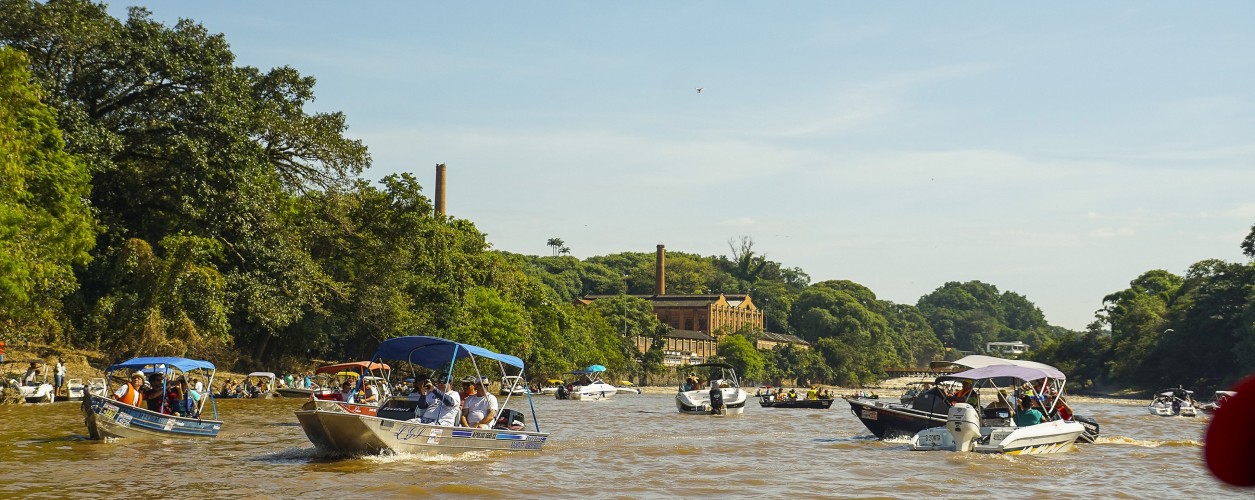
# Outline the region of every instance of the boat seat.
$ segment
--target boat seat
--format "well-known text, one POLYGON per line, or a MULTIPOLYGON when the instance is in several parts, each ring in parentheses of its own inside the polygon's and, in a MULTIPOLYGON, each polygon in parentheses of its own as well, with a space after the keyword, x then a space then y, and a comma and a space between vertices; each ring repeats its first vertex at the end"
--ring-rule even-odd
POLYGON ((399 398, 390 398, 381 405, 377 411, 376 415, 380 418, 396 420, 408 420, 416 418, 420 416, 421 412, 417 406, 419 400, 414 400, 399 398))

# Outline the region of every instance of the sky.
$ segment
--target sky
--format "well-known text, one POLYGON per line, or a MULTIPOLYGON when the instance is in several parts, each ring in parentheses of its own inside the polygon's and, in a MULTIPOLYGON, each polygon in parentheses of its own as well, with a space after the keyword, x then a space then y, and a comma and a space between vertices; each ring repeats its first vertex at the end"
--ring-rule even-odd
POLYGON ((475 223, 496 250, 549 256, 548 238, 561 238, 576 258, 666 249, 702 255, 731 255, 730 240, 751 237, 756 253, 820 280, 851 280, 896 303, 912 304, 947 282, 978 280, 1023 295, 1041 308, 1050 324, 1081 330, 1092 321, 1104 298, 1148 270, 1162 269, 1181 275, 1204 258, 1246 263, 1239 247, 1255 218, 1255 1, 1193 3, 1140 1, 1021 3, 798 1, 480 2, 182 1, 112 3, 109 11, 122 18, 128 5, 142 5, 166 25, 186 17, 226 37, 240 64, 266 69, 287 65, 317 79, 311 112, 342 111, 348 117, 348 136, 364 141, 374 158, 366 178, 411 172, 434 197, 435 164, 447 164, 447 213, 475 223))

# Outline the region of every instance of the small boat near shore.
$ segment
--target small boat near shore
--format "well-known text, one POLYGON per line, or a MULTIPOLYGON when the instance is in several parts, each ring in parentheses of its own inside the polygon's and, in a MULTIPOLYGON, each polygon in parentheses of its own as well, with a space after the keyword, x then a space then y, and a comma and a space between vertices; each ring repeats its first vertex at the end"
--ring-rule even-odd
POLYGON ((570 386, 567 399, 587 401, 611 399, 618 392, 618 388, 606 382, 601 377, 607 369, 601 365, 591 365, 587 369, 572 371, 568 374, 579 375, 579 380, 570 386))
POLYGON ((760 407, 769 408, 792 408, 815 409, 829 409, 835 399, 831 398, 805 399, 807 398, 791 399, 786 398, 780 399, 776 398, 774 394, 764 394, 759 396, 760 407))
POLYGON ((1167 389, 1157 392, 1148 405, 1148 410, 1151 415, 1162 416, 1170 416, 1193 417, 1197 416, 1197 411, 1195 407, 1195 402, 1192 396, 1193 392, 1179 387, 1167 389))
MULTIPOLYGON (((84 420, 90 439, 105 440, 128 438, 217 437, 224 423, 219 419, 212 398, 206 394, 186 400, 188 404, 181 408, 169 408, 165 411, 151 411, 138 405, 142 404, 141 390, 124 382, 114 392, 107 391, 104 395, 86 393, 82 406, 84 420), (202 414, 207 403, 211 404, 212 418, 207 418, 202 414), (120 392, 123 396, 111 397, 120 392)), ((141 384, 144 379, 144 373, 162 373, 164 381, 174 381, 172 375, 179 374, 185 378, 197 372, 204 372, 211 386, 216 367, 210 362, 177 357, 140 357, 110 366, 106 371, 105 380, 112 380, 111 373, 120 370, 130 375, 127 380, 135 379, 134 384, 141 384)), ((162 386, 162 392, 169 395, 173 386, 162 386)))
POLYGON ((1237 395, 1237 391, 1223 390, 1215 391, 1215 397, 1212 402, 1204 403, 1196 406, 1196 409, 1208 415, 1212 415, 1227 401, 1231 398, 1237 395))

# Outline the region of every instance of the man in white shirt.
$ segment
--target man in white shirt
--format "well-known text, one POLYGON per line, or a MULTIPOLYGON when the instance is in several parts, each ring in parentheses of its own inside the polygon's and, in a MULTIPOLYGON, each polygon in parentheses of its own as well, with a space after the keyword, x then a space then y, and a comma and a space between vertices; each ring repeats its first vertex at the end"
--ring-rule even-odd
POLYGON ((466 400, 463 411, 462 422, 464 426, 474 428, 491 428, 499 408, 497 400, 494 395, 487 393, 483 379, 475 382, 475 394, 466 400))
POLYGON ((438 415, 436 421, 437 425, 451 427, 457 424, 461 416, 461 400, 459 394, 450 387, 447 376, 442 376, 439 380, 437 387, 431 390, 435 395, 438 402, 438 415))
POLYGON ((424 379, 418 384, 418 388, 415 392, 419 395, 419 400, 417 406, 422 412, 417 419, 419 423, 429 424, 438 421, 440 406, 432 381, 424 379))

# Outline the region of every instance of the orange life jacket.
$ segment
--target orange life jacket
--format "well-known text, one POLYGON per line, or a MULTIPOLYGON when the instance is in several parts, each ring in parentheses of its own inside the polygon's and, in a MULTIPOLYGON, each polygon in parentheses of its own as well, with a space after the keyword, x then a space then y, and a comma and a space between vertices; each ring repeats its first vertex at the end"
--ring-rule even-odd
POLYGON ((142 400, 142 394, 129 383, 125 385, 126 389, 126 393, 118 400, 121 402, 133 406, 138 406, 142 400))

